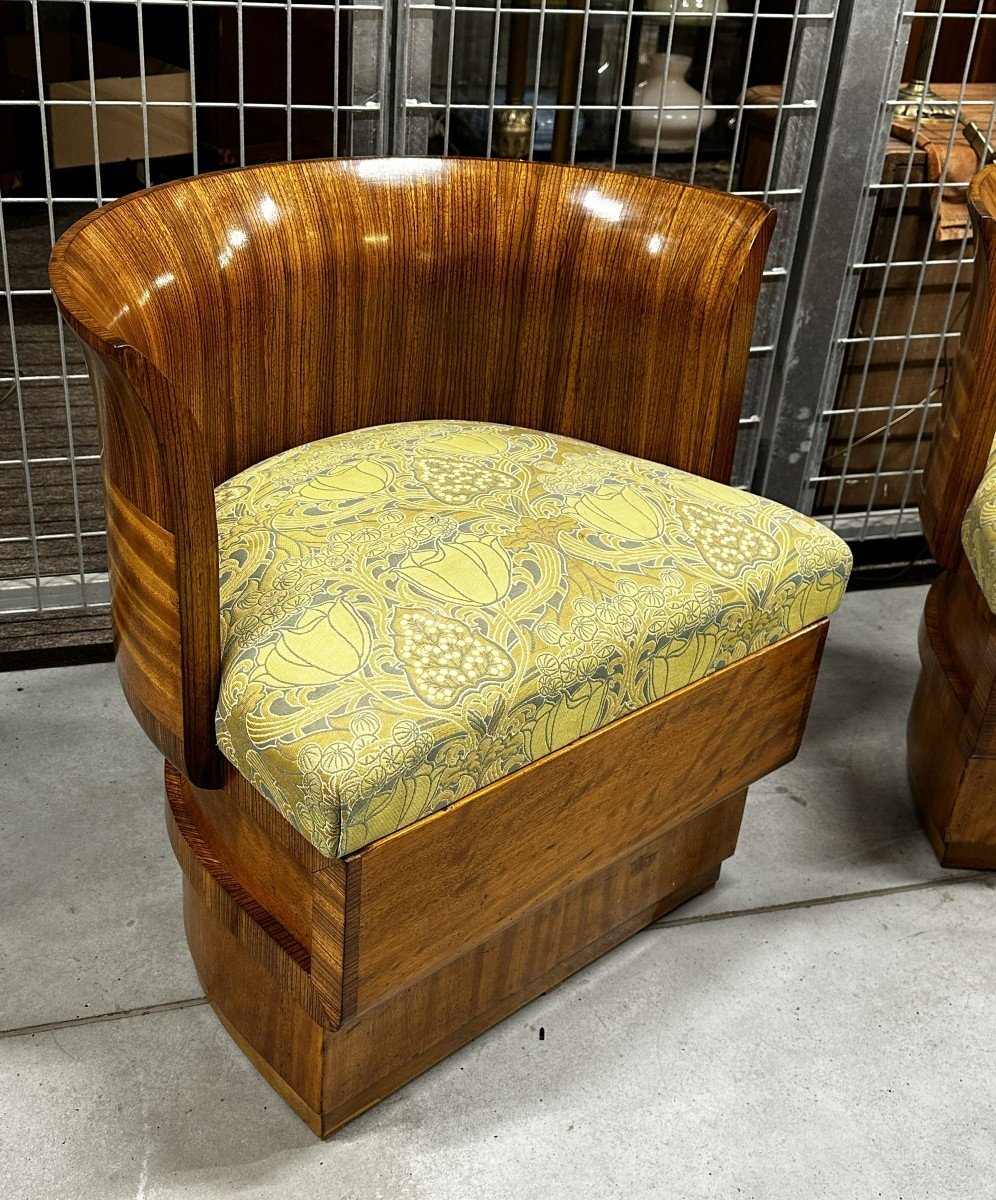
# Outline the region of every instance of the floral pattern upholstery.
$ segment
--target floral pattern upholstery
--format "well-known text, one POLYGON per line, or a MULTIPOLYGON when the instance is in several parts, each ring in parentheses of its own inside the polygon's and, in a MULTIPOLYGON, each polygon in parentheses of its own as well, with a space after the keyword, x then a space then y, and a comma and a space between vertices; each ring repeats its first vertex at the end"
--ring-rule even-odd
POLYGON ((850 567, 850 551, 831 531, 781 505, 680 471, 564 437, 499 425, 434 421, 363 429, 296 448, 247 469, 217 489, 224 659, 216 729, 222 753, 323 853, 338 857, 416 821, 627 713, 829 615, 841 599, 850 567))
POLYGON ((969 564, 991 611, 996 612, 996 446, 994 444, 981 482, 970 504, 962 525, 962 541, 969 564))

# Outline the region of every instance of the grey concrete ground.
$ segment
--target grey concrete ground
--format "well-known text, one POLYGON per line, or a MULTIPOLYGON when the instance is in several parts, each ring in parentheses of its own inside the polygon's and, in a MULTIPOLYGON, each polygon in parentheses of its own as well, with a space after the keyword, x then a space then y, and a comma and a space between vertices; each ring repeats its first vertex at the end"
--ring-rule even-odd
POLYGON ((162 827, 160 767, 121 699, 111 666, 0 675, 0 1031, 0 1125, 0 1197, 11 1198, 320 1197, 324 1200, 626 1197, 946 1200, 996 1197, 996 878, 939 869, 913 815, 904 777, 902 730, 916 672, 915 636, 922 588, 852 594, 833 626, 806 740, 798 760, 752 789, 739 850, 716 889, 630 941, 465 1048, 324 1143, 317 1142, 243 1059, 203 1002, 183 944, 176 868, 162 827))

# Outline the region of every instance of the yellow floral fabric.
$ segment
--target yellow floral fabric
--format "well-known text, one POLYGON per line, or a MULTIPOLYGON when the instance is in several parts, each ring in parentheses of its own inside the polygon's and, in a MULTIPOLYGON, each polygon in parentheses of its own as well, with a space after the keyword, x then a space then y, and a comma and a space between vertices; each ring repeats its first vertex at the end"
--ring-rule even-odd
POLYGON ((604 725, 831 613, 841 599, 851 564, 847 546, 820 524, 771 501, 605 448, 528 429, 477 423, 430 421, 363 429, 298 447, 247 469, 217 489, 224 652, 216 731, 222 752, 323 854, 341 856, 449 804, 604 725))
POLYGON ((967 510, 962 527, 962 541, 969 564, 991 611, 996 612, 996 446, 994 444, 981 482, 967 510))

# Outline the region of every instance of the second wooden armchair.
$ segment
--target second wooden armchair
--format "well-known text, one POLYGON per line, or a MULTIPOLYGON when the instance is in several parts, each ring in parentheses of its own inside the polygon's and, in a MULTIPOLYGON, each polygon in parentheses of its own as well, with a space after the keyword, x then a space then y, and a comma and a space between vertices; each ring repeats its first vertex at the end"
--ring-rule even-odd
POLYGON ((969 203, 976 235, 973 279, 967 323, 943 398, 939 427, 930 448, 920 512, 930 549, 942 570, 927 597, 919 640, 922 669, 911 711, 908 732, 908 762, 912 788, 927 832, 942 866, 996 869, 996 294, 996 167, 989 166, 977 175, 969 188, 969 203))
POLYGON ((245 1053, 317 1132, 323 1135, 656 917, 713 884, 736 842, 747 785, 797 752, 828 622, 846 584, 849 552, 820 524, 729 486, 752 323, 773 214, 761 204, 654 179, 507 161, 356 160, 261 167, 170 184, 111 205, 77 225, 56 247, 51 272, 61 310, 83 341, 100 416, 118 669, 132 709, 165 756, 168 826, 183 872, 188 943, 212 1006, 245 1053))

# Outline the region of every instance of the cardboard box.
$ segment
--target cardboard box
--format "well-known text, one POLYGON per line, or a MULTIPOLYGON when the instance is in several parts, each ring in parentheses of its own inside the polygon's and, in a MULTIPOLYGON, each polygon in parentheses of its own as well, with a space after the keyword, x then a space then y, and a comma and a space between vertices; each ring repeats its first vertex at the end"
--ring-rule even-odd
MULTIPOLYGON (((47 99, 85 101, 83 104, 48 106, 51 161, 54 168, 86 166, 94 163, 93 123, 86 39, 70 33, 44 33, 41 44, 42 78, 47 99)), ((128 105, 97 106, 97 127, 101 163, 144 159, 144 143, 138 54, 133 51, 95 41, 92 48, 96 99, 133 101, 128 105)), ((147 120, 150 158, 192 153, 193 143, 189 72, 146 55, 146 99, 174 103, 177 107, 147 109, 147 120)), ((12 35, 5 38, 9 74, 14 95, 37 96, 37 77, 32 36, 12 35)))
MULTIPOLYGON (((140 76, 95 78, 94 94, 97 101, 97 128, 100 162, 105 163, 144 159, 145 135, 142 116, 140 76), (135 101, 134 105, 100 105, 100 100, 135 101)), ((176 102, 177 108, 147 108, 148 151, 150 158, 193 153, 193 130, 190 104, 190 74, 167 64, 147 60, 145 87, 147 100, 176 102)), ((50 99, 87 100, 86 106, 54 106, 49 109, 52 165, 56 168, 84 166, 94 163, 93 120, 89 80, 52 83, 49 88, 50 99)))

